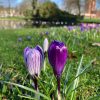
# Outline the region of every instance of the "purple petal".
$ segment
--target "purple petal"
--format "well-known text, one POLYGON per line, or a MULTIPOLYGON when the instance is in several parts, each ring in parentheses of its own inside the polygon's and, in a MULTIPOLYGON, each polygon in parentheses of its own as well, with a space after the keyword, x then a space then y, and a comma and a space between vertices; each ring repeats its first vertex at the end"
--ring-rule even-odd
POLYGON ((66 63, 67 58, 68 54, 67 49, 64 44, 63 42, 55 41, 53 41, 50 46, 48 51, 48 55, 49 61, 52 67, 53 67, 54 73, 55 75, 60 76, 64 68, 64 66, 66 63))
POLYGON ((42 67, 44 59, 43 58, 44 56, 42 48, 40 46, 36 46, 36 47, 32 49, 28 47, 27 46, 24 50, 24 57, 25 63, 30 74, 31 76, 32 74, 32 76, 36 74, 39 75, 40 73, 40 71, 42 67))
POLYGON ((42 57, 43 60, 44 57, 43 48, 42 50, 41 46, 38 45, 34 48, 36 49, 41 53, 42 57))
POLYGON ((41 55, 41 66, 43 66, 44 57, 44 53, 42 48, 40 48, 42 47, 38 45, 34 48, 39 51, 41 55))
POLYGON ((36 74, 39 75, 40 73, 40 57, 41 55, 39 51, 35 49, 32 49, 29 53, 27 57, 27 64, 28 70, 30 74, 31 76, 32 74, 32 76, 36 74))
POLYGON ((27 62, 27 56, 31 49, 30 47, 26 47, 24 50, 24 57, 25 65, 27 62))

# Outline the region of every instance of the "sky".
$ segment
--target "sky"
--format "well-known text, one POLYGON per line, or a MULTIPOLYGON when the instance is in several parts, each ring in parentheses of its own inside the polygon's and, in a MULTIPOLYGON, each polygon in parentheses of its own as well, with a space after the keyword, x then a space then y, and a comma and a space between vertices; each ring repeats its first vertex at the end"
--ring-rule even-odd
MULTIPOLYGON (((56 3, 59 7, 62 7, 63 5, 62 0, 50 0, 56 3)), ((100 1, 98 0, 96 0, 96 8, 99 9, 100 9, 100 1)))
POLYGON ((9 6, 9 1, 10 1, 11 7, 15 7, 21 3, 22 1, 23 0, 0 0, 0 5, 9 6))
POLYGON ((97 0, 96 7, 96 8, 100 9, 100 0, 97 0))
MULTIPOLYGON (((13 7, 14 7, 20 4, 23 0, 10 0, 12 8, 13 7)), ((9 0, 0 0, 0 5, 10 6, 9 5, 9 0)), ((60 8, 62 4, 62 0, 50 0, 56 3, 60 8)))
POLYGON ((50 0, 56 3, 59 7, 62 7, 62 3, 63 5, 62 0, 50 0))
MULTIPOLYGON (((15 7, 20 4, 23 0, 10 0, 11 2, 11 7, 15 7)), ((10 6, 9 5, 9 0, 0 0, 0 5, 10 6)), ((63 6, 62 0, 50 0, 56 3, 60 8, 63 6)), ((99 0, 97 0, 96 7, 96 8, 100 9, 100 3, 99 5, 100 2, 98 3, 99 0)))

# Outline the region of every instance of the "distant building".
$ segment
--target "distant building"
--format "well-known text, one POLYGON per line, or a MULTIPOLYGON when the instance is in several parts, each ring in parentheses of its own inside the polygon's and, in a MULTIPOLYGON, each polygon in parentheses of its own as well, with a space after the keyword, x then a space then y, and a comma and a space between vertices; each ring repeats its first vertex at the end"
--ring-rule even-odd
POLYGON ((16 10, 12 8, 10 9, 6 8, 2 8, 4 9, 0 10, 0 17, 18 17, 25 16, 17 10, 16 10))
POLYGON ((84 11, 86 11, 84 15, 87 17, 96 18, 100 18, 100 10, 97 10, 96 7, 96 0, 91 0, 91 3, 90 1, 88 2, 87 2, 86 6, 86 10, 84 11))

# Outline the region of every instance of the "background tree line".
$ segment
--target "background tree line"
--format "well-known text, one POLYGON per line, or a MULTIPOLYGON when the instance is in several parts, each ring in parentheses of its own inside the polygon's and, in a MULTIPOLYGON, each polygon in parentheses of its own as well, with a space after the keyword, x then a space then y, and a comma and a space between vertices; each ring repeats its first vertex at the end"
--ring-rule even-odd
MULTIPOLYGON (((21 12, 19 13, 23 13, 26 19, 38 20, 49 21, 66 21, 68 22, 73 21, 71 22, 75 21, 73 22, 78 21, 76 20, 84 17, 79 17, 83 14, 81 13, 87 12, 88 8, 87 10, 87 6, 88 2, 91 2, 91 0, 62 0, 62 4, 63 4, 61 8, 61 9, 53 2, 50 1, 52 0, 23 0, 23 2, 19 4, 19 5, 14 8, 15 10, 21 12)), ((11 9, 11 4, 10 4, 12 1, 13 0, 8 0, 9 2, 9 6, 8 9, 11 9)), ((1 9, 3 9, 3 7, 0 8, 1 9)))
MULTIPOLYGON (((24 15, 29 18, 32 18, 32 20, 36 20, 37 22, 37 20, 41 22, 41 20, 44 21, 50 21, 48 22, 52 21, 56 21, 57 23, 57 21, 61 22, 61 21, 65 22, 66 21, 68 23, 72 23, 77 22, 77 19, 81 18, 79 15, 81 14, 80 5, 80 1, 78 0, 77 3, 77 9, 79 9, 79 12, 77 16, 77 12, 76 14, 71 13, 69 8, 67 5, 69 4, 67 3, 71 3, 71 4, 74 3, 72 4, 76 3, 76 0, 73 0, 73 2, 71 2, 71 0, 70 1, 70 2, 63 0, 64 6, 65 6, 64 9, 61 10, 55 3, 50 1, 51 0, 31 0, 32 8, 33 9, 28 9, 24 11, 24 15)), ((24 3, 26 2, 28 1, 24 1, 24 3)), ((76 7, 75 5, 74 7, 76 7)))

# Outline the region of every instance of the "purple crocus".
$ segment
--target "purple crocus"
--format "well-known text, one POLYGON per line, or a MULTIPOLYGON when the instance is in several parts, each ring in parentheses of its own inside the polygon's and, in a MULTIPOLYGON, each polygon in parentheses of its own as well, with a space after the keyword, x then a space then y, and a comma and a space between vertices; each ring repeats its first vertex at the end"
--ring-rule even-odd
POLYGON ((46 35, 49 35, 49 32, 45 32, 46 35))
POLYGON ((64 67, 66 63, 66 61, 68 57, 68 52, 66 47, 64 43, 63 42, 55 41, 56 40, 52 41, 52 42, 49 47, 48 51, 48 55, 49 61, 53 69, 54 73, 54 74, 56 77, 58 85, 58 96, 60 93, 60 77, 64 68, 64 67))
POLYGON ((18 42, 22 42, 22 38, 20 36, 18 39, 18 42))
POLYGON ((32 37, 31 36, 27 36, 27 40, 31 40, 32 37))
POLYGON ((27 63, 27 56, 31 49, 30 47, 26 47, 24 50, 24 58, 25 66, 27 63))
POLYGON ((48 55, 49 61, 53 68, 55 76, 60 77, 61 74, 64 68, 64 66, 66 63, 67 58, 68 54, 67 49, 63 42, 55 41, 53 41, 50 45, 48 51, 48 55))
POLYGON ((75 28, 73 26, 69 26, 67 27, 69 31, 71 31, 75 28))
POLYGON ((80 29, 82 33, 85 29, 82 25, 80 28, 80 29))
POLYGON ((24 60, 27 67, 29 73, 32 77, 35 84, 35 88, 37 91, 37 81, 36 77, 38 77, 40 73, 41 69, 43 65, 44 57, 43 51, 41 47, 37 45, 35 48, 31 48, 27 47, 24 49, 24 60))

